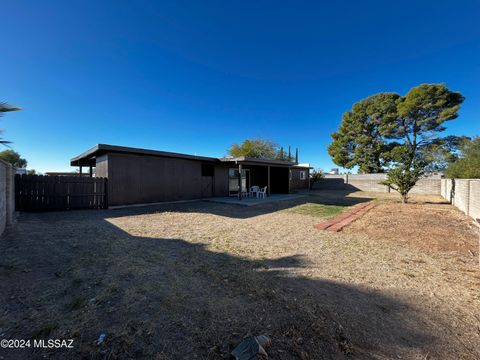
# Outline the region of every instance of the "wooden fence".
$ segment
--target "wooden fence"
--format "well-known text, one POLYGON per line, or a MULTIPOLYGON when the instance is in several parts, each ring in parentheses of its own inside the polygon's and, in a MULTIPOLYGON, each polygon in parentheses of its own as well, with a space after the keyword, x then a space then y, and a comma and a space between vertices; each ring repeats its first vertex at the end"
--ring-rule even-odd
POLYGON ((15 175, 15 210, 20 211, 63 210, 78 209, 100 209, 107 208, 107 179, 103 178, 72 176, 52 176, 30 175, 15 175))

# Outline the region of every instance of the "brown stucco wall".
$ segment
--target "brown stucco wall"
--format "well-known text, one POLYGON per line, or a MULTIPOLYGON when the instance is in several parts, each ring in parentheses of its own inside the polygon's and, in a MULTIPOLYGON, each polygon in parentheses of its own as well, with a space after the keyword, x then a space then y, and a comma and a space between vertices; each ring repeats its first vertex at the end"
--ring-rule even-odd
MULTIPOLYGON (((109 152, 96 158, 96 176, 108 178, 108 205, 112 206, 198 199, 213 196, 228 196, 228 171, 230 167, 238 167, 232 164, 197 160, 115 152, 109 152), (202 176, 202 164, 210 164, 214 166, 213 178, 202 176)), ((271 186, 274 193, 288 193, 288 167, 277 167, 271 166, 271 186)), ((251 169, 251 185, 266 186, 268 177, 267 166, 243 165, 247 169, 251 169)), ((292 178, 290 185, 290 191, 308 188, 308 169, 306 169, 306 180, 300 180, 300 169, 293 169, 292 178)))
POLYGON ((214 179, 214 196, 228 196, 228 168, 230 167, 223 165, 215 165, 214 174, 215 174, 214 179))
MULTIPOLYGON (((185 200, 200 199, 206 191, 202 191, 202 183, 201 169, 202 161, 141 155, 114 153, 107 153, 106 161, 97 168, 97 176, 102 176, 106 172, 108 179, 108 196, 109 206, 185 200)), ((223 185, 220 178, 212 185, 222 193, 223 185)))
POLYGON ((96 158, 96 162, 95 175, 97 177, 107 177, 108 179, 108 155, 104 155, 96 158))
POLYGON ((292 192, 303 189, 308 189, 309 187, 309 169, 307 168, 291 168, 291 170, 290 191, 292 192), (305 170, 305 180, 301 180, 300 177, 300 173, 305 170))

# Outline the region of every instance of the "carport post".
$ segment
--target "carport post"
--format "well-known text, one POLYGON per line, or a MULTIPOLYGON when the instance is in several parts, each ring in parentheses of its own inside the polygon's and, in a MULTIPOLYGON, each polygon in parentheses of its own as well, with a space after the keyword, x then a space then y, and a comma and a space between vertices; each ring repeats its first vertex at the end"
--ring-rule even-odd
POLYGON ((267 196, 270 196, 271 187, 270 182, 270 166, 267 166, 267 196))
POLYGON ((288 168, 288 191, 289 195, 291 192, 291 188, 292 176, 292 172, 291 168, 288 168))
POLYGON ((238 200, 242 200, 242 166, 240 163, 238 166, 238 187, 239 185, 238 194, 238 200))

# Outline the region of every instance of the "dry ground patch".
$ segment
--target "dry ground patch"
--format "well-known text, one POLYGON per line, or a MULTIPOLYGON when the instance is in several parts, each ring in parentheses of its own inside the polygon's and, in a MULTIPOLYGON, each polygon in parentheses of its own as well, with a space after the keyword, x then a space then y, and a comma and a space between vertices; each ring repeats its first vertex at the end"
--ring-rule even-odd
MULTIPOLYGON (((268 334, 274 341, 269 353, 273 359, 373 358, 402 358, 475 359, 480 357, 479 298, 480 274, 472 252, 478 235, 463 215, 447 205, 425 204, 426 198, 419 199, 398 217, 393 209, 398 206, 388 196, 377 199, 378 207, 338 234, 313 229, 321 216, 331 216, 332 206, 345 206, 372 199, 372 194, 359 193, 349 194, 320 193, 306 200, 252 207, 244 207, 202 202, 134 209, 33 214, 22 214, 17 227, 1 238, 2 256, 0 260, 0 338, 74 338, 76 347, 71 350, 42 350, 2 351, 4 359, 49 357, 61 359, 86 358, 222 359, 246 335, 268 334), (440 245, 433 250, 419 239, 409 239, 425 232, 401 234, 398 229, 432 210, 437 208, 435 225, 441 227, 432 239, 441 240, 447 233, 455 247, 440 245), (106 342, 99 346, 94 343, 101 333, 106 333, 106 342), (384 229, 382 233, 371 229, 371 224, 384 229), (329 210, 322 215, 324 205, 329 210)), ((420 227, 429 226, 426 215, 420 227)))

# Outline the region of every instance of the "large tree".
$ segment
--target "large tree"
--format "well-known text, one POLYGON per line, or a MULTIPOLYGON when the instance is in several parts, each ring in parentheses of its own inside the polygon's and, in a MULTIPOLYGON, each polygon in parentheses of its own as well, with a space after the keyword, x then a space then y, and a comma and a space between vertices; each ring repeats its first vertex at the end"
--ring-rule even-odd
POLYGON ((240 144, 234 144, 230 147, 229 151, 229 155, 236 157, 244 156, 246 157, 268 159, 273 159, 277 157, 278 153, 278 145, 271 141, 262 139, 252 139, 250 140, 245 140, 240 144))
POLYGON ((465 142, 462 148, 461 154, 458 160, 450 164, 446 170, 445 175, 450 178, 473 178, 480 179, 480 137, 476 137, 476 138, 470 141, 465 142))
POLYGON ((19 153, 13 150, 5 150, 0 152, 0 159, 4 160, 12 165, 16 168, 25 168, 27 165, 27 160, 21 157, 19 153))
POLYGON ((402 151, 407 158, 401 158, 401 162, 407 162, 403 165, 410 165, 424 153, 422 150, 438 141, 438 134, 445 130, 444 123, 449 120, 455 119, 458 115, 458 111, 464 98, 460 93, 451 91, 446 88, 444 84, 423 84, 411 89, 406 96, 399 99, 397 107, 397 115, 396 120, 391 132, 387 135, 391 138, 403 140, 402 151))
POLYGON ((336 164, 346 168, 358 167, 358 171, 362 173, 381 172, 387 170, 387 179, 384 183, 401 193, 403 201, 407 201, 409 192, 418 180, 435 160, 435 148, 438 152, 440 145, 447 146, 449 141, 451 147, 455 147, 454 139, 440 140, 439 133, 445 130, 444 123, 457 117, 460 106, 464 99, 460 93, 451 91, 442 84, 423 84, 413 88, 404 96, 392 93, 383 93, 374 95, 355 104, 350 111, 344 114, 338 131, 332 135, 333 140, 328 149, 331 156, 336 164))
POLYGON ((460 157, 465 146, 471 142, 471 138, 466 136, 459 136, 451 135, 446 137, 432 140, 431 144, 422 148, 422 156, 427 164, 425 171, 427 173, 431 173, 444 171, 448 168, 450 164, 455 163, 460 157))
POLYGON ((406 96, 398 99, 396 119, 394 124, 387 136, 392 139, 402 141, 390 153, 394 164, 387 174, 387 179, 385 183, 401 194, 403 202, 407 202, 409 192, 424 173, 429 163, 428 159, 425 155, 425 150, 432 146, 439 138, 438 134, 445 130, 444 123, 457 117, 459 108, 464 99, 460 93, 451 91, 442 84, 423 84, 411 89, 406 96))
POLYGON ((389 163, 391 159, 390 152, 396 144, 388 140, 386 135, 392 133, 395 122, 397 102, 401 96, 394 93, 381 93, 369 97, 353 105, 351 110, 343 114, 342 122, 337 132, 332 134, 333 141, 328 148, 328 152, 332 157, 334 163, 345 168, 350 169, 357 166, 360 173, 372 173, 383 172, 385 168, 389 163))

